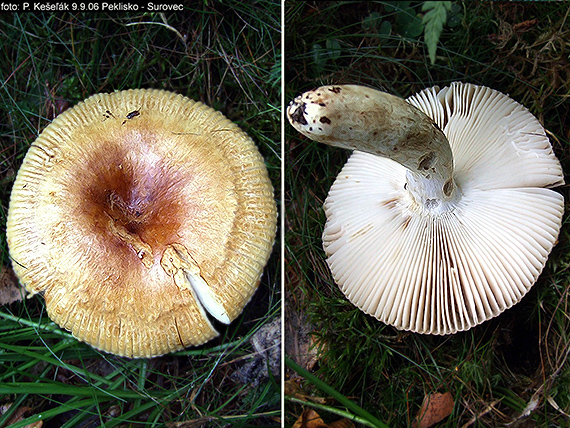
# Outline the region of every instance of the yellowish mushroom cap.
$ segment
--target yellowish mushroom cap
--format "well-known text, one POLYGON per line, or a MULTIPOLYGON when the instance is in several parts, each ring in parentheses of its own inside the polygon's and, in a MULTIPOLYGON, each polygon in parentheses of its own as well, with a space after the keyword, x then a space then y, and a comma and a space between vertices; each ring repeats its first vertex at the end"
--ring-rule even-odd
POLYGON ((93 96, 57 117, 30 147, 13 187, 7 223, 7 238, 15 272, 31 294, 43 292, 49 316, 79 339, 103 351, 130 357, 152 357, 206 342, 217 334, 206 313, 227 324, 240 314, 256 289, 273 245, 276 229, 276 209, 272 188, 263 159, 252 141, 239 127, 211 108, 177 94, 158 90, 130 90, 93 96))

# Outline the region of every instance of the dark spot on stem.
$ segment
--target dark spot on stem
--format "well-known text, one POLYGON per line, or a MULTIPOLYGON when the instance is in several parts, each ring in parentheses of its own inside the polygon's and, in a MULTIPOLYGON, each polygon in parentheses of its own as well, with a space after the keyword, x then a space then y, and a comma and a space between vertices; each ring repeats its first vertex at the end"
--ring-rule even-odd
POLYGON ((443 187, 443 191, 446 196, 450 196, 452 192, 453 188, 453 183, 452 178, 445 183, 443 187))
POLYGON ((304 115, 305 111, 305 108, 306 104, 302 103, 301 104, 297 104, 296 107, 290 115, 291 118, 294 123, 298 123, 302 125, 307 125, 308 122, 306 120, 304 115))
POLYGON ((432 166, 435 162, 437 158, 435 152, 429 152, 421 157, 419 160, 418 165, 418 170, 422 170, 426 171, 432 167, 432 166))

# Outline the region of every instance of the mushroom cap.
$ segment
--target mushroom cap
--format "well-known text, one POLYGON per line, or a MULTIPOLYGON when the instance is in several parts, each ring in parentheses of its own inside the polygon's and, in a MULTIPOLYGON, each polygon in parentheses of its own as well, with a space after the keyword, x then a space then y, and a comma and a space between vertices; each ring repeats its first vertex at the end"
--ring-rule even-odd
POLYGON ((430 116, 447 136, 454 156, 457 196, 444 211, 433 212, 416 204, 406 188, 407 169, 390 159, 356 151, 351 156, 334 183, 324 204, 327 220, 323 234, 323 245, 333 277, 347 298, 365 312, 399 329, 428 334, 447 334, 468 329, 496 316, 522 299, 539 276, 557 239, 564 209, 562 195, 548 188, 563 184, 563 172, 542 126, 527 109, 500 92, 471 84, 452 83, 450 87, 427 89, 407 100, 430 116))
POLYGON ((263 159, 252 140, 231 121, 207 106, 171 92, 156 90, 129 90, 95 95, 57 117, 32 144, 18 173, 12 192, 7 223, 7 238, 15 272, 31 294, 43 292, 49 317, 78 338, 103 351, 130 357, 152 357, 206 342, 217 334, 206 313, 227 324, 240 314, 256 289, 273 245, 276 229, 276 208, 272 188, 263 159))

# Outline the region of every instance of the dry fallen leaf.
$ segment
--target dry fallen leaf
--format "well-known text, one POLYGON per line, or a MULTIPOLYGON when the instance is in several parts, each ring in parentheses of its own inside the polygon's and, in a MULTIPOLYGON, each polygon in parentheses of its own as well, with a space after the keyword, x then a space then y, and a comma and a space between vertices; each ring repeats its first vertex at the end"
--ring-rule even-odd
POLYGON ((355 425, 349 420, 345 418, 342 419, 329 424, 329 428, 355 428, 355 425))
POLYGON ((314 396, 307 394, 299 384, 300 378, 296 378, 285 381, 284 390, 284 394, 304 401, 317 403, 322 404, 326 404, 328 398, 314 396))
POLYGON ((412 424, 412 428, 428 428, 443 420, 451 414, 454 406, 454 401, 451 393, 447 392, 443 394, 438 393, 430 394, 425 396, 421 407, 415 419, 412 424))
POLYGON ((284 394, 287 395, 291 396, 304 395, 304 393, 300 385, 299 384, 299 379, 301 378, 297 378, 293 379, 287 380, 284 383, 284 394))
MULTIPOLYGON (((6 426, 14 424, 21 421, 32 413, 32 408, 23 406, 25 407, 18 407, 14 413, 7 422, 6 426)), ((23 428, 41 428, 43 424, 43 420, 40 420, 24 426, 23 428)), ((0 406, 0 415, 6 413, 11 407, 13 403, 8 403, 0 406)))
POLYGON ((302 413, 294 424, 292 428, 328 428, 324 422, 314 410, 310 409, 306 410, 302 413))
POLYGON ((0 305, 5 305, 13 303, 17 301, 21 301, 26 294, 25 290, 20 284, 12 268, 3 265, 0 269, 0 305))
POLYGON ((311 409, 309 409, 304 411, 295 423, 292 428, 354 428, 354 424, 346 418, 327 424, 321 419, 317 412, 311 409))

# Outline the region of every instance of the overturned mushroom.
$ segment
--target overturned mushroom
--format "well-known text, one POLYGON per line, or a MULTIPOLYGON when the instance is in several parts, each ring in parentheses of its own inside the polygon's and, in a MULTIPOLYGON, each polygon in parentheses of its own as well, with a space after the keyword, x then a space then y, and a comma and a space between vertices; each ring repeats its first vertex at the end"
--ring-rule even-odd
POLYGON ((217 335, 207 313, 222 323, 229 323, 240 314, 256 289, 272 248, 276 229, 276 208, 264 161, 250 138, 220 113, 180 95, 160 90, 130 90, 93 96, 57 117, 30 147, 13 187, 7 223, 7 238, 14 269, 31 294, 43 292, 49 316, 79 339, 101 350, 129 357, 152 357, 203 343, 217 335))
POLYGON ((563 211, 563 196, 549 188, 563 184, 563 173, 542 126, 527 109, 500 92, 471 84, 452 83, 450 87, 427 89, 406 100, 362 86, 350 85, 322 87, 297 97, 287 108, 288 119, 297 130, 313 140, 336 146, 355 150, 334 183, 324 204, 327 220, 323 233, 323 244, 333 277, 349 300, 365 312, 400 329, 429 334, 446 334, 466 330, 499 314, 521 300, 538 278, 558 237, 563 211))

